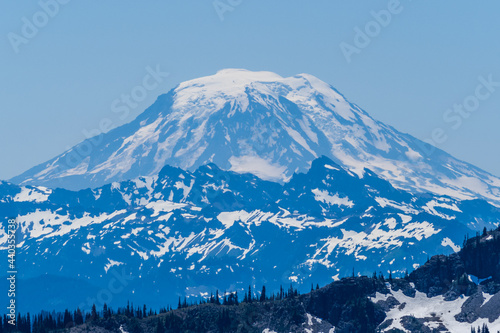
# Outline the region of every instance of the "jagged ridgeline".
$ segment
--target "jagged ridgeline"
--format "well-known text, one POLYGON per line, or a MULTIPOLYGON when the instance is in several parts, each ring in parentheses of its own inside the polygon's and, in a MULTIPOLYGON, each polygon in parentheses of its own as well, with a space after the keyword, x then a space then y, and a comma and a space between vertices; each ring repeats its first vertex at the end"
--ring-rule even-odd
MULTIPOLYGON (((19 315, 18 330, 24 333, 29 333, 29 323, 33 325, 32 333, 42 333, 65 329, 71 332, 124 332, 135 333, 150 332, 154 333, 187 332, 326 332, 472 332, 477 333, 498 332, 500 328, 500 229, 490 231, 484 230, 483 234, 464 241, 463 250, 448 256, 440 255, 431 257, 425 264, 409 274, 399 277, 374 272, 372 276, 347 277, 321 288, 311 286, 311 291, 301 295, 293 287, 270 292, 263 286, 260 292, 253 291, 251 287, 240 298, 236 292, 220 293, 216 291, 207 299, 195 304, 180 299, 175 310, 169 306, 159 309, 158 313, 147 306, 135 306, 131 304, 114 310, 105 306, 100 311, 94 305, 89 313, 83 313, 80 309, 58 313, 42 313, 33 316, 19 315)), ((4 322, 3 332, 13 332, 4 322)))
MULTIPOLYGON (((484 200, 459 200, 427 193, 413 193, 395 188, 387 181, 367 169, 362 177, 342 167, 327 157, 321 157, 313 161, 308 172, 296 174, 285 183, 265 181, 253 175, 222 170, 212 163, 191 172, 166 165, 156 177, 144 177, 91 189, 76 191, 0 183, 0 213, 17 217, 19 228, 17 235, 18 249, 19 311, 35 313, 43 309, 62 310, 79 306, 88 310, 92 304, 87 298, 95 298, 100 309, 105 301, 112 307, 118 307, 133 295, 136 301, 156 308, 177 301, 178 295, 192 299, 205 296, 214 290, 243 290, 249 283, 256 287, 266 285, 270 291, 293 282, 301 292, 307 292, 311 283, 323 285, 351 274, 353 268, 362 275, 370 275, 374 270, 401 274, 424 263, 430 254, 449 254, 459 250, 465 234, 487 227, 492 228, 500 219, 500 209, 484 200), (109 289, 109 282, 119 281, 117 288, 109 289), (73 293, 60 293, 61 287, 73 293)), ((6 239, 0 227, 0 248, 6 239)))

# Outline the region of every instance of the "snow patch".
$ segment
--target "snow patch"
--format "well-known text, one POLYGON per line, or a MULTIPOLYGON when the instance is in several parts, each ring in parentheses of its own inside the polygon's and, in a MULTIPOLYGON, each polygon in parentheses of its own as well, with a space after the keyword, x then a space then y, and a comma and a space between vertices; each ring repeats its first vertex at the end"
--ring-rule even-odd
POLYGON ((330 192, 326 191, 317 189, 313 189, 312 192, 315 196, 315 200, 321 202, 331 205, 344 206, 351 208, 354 206, 354 202, 348 199, 350 198, 347 197, 340 197, 337 192, 333 196, 328 193, 330 192))
POLYGON ((251 173, 262 179, 266 180, 283 181, 285 180, 285 172, 287 168, 278 164, 274 164, 270 161, 262 158, 258 156, 250 155, 238 157, 232 156, 229 160, 231 166, 230 170, 239 173, 251 173))
POLYGON ((444 246, 449 246, 454 250, 452 251, 456 252, 460 251, 461 247, 456 245, 450 238, 446 237, 442 240, 441 245, 441 246, 446 247, 444 246))

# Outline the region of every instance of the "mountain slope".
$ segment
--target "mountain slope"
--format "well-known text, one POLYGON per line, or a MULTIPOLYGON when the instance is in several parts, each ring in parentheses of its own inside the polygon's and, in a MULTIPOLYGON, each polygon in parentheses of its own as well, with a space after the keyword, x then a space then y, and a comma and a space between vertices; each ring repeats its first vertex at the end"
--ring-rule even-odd
POLYGON ((467 199, 481 198, 500 204, 500 179, 467 163, 460 161, 445 153, 393 128, 375 120, 329 85, 310 75, 304 74, 286 78, 270 72, 253 72, 229 68, 214 75, 184 82, 168 93, 159 97, 155 103, 133 121, 98 137, 89 139, 47 162, 39 165, 12 179, 14 183, 78 189, 101 186, 110 182, 157 174, 166 164, 193 171, 207 163, 214 163, 223 169, 239 172, 250 172, 264 179, 285 181, 294 173, 307 171, 315 158, 324 155, 361 176, 365 168, 372 170, 399 188, 467 199))
POLYGON ((345 278, 300 295, 292 288, 273 290, 262 287, 261 292, 255 290, 237 294, 232 290, 226 293, 217 292, 213 295, 204 299, 202 304, 189 305, 179 300, 179 309, 163 308, 158 316, 146 305, 136 308, 132 305, 94 313, 94 317, 87 313, 85 323, 81 320, 75 325, 72 321, 79 321, 69 311, 59 323, 52 321, 34 322, 35 332, 67 328, 72 333, 95 332, 204 332, 232 332, 279 333, 283 332, 332 333, 406 332, 415 333, 450 332, 470 332, 472 328, 482 328, 480 332, 496 332, 500 330, 500 229, 467 240, 465 248, 449 256, 439 255, 432 257, 422 266, 402 278, 378 275, 345 278))
MULTIPOLYGON (((18 256, 20 279, 33 279, 46 274, 76 279, 75 286, 90 282, 89 294, 104 288, 118 275, 126 282, 122 293, 113 294, 111 305, 124 302, 134 293, 140 302, 161 306, 163 302, 175 303, 178 296, 200 297, 216 289, 225 290, 245 288, 248 283, 267 285, 274 289, 292 282, 304 287, 314 283, 325 284, 355 271, 364 274, 380 271, 404 272, 418 266, 430 255, 438 253, 451 253, 459 249, 464 234, 484 227, 493 228, 500 220, 500 209, 480 200, 463 201, 427 194, 414 194, 394 188, 390 183, 367 170, 362 178, 325 157, 314 160, 307 174, 297 174, 284 184, 264 181, 255 176, 221 170, 214 164, 202 166, 192 172, 166 165, 157 176, 139 178, 76 192, 63 189, 52 189, 3 183, 0 187, 0 211, 5 217, 18 216, 18 256)), ((43 282, 38 299, 47 302, 43 308, 60 307, 61 301, 53 298, 58 286, 43 282)), ((5 224, 0 230, 0 250, 5 251, 7 238, 5 224)), ((76 306, 83 302, 82 308, 90 305, 84 300, 69 300, 76 306)), ((20 289, 19 299, 28 299, 34 295, 23 295, 20 289)))

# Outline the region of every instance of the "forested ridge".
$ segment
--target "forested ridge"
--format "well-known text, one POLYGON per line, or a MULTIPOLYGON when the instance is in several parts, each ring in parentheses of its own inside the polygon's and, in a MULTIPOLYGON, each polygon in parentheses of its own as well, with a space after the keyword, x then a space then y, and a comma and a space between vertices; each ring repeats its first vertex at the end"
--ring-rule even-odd
MULTIPOLYGON (((374 272, 372 276, 355 276, 347 277, 323 287, 311 286, 311 291, 302 295, 292 286, 269 292, 264 285, 256 292, 250 285, 244 293, 215 291, 208 298, 190 302, 187 298, 180 299, 175 306, 169 305, 160 309, 152 309, 145 305, 135 305, 131 302, 120 308, 112 309, 105 304, 102 309, 97 309, 94 304, 88 313, 78 309, 61 312, 50 312, 46 311, 36 314, 17 314, 16 326, 10 325, 6 314, 0 320, 0 333, 42 333, 67 331, 76 332, 116 332, 143 333, 200 332, 260 332, 269 327, 278 332, 299 331, 309 319, 309 314, 326 321, 337 328, 335 332, 376 332, 378 327, 386 317, 385 310, 367 298, 377 293, 387 293, 389 288, 414 294, 413 288, 430 296, 443 295, 445 299, 452 300, 462 295, 469 296, 475 293, 478 287, 477 283, 471 281, 471 275, 481 280, 480 287, 492 294, 500 291, 500 229, 486 231, 471 238, 465 237, 462 249, 457 253, 448 256, 438 255, 428 259, 426 263, 411 273, 406 273, 397 278, 391 273, 385 275, 380 272, 374 272)), ((471 327, 471 332, 480 333, 490 332, 486 324, 480 327, 471 327)))

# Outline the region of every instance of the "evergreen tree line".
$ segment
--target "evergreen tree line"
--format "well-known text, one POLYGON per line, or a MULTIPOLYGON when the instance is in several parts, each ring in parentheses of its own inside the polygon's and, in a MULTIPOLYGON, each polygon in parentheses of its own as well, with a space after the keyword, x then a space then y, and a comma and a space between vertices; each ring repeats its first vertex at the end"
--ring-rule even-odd
POLYGON ((462 249, 467 249, 469 250, 474 249, 480 246, 481 240, 483 238, 491 234, 491 238, 489 243, 494 242, 498 245, 500 238, 499 234, 500 228, 488 230, 486 227, 484 227, 482 233, 478 232, 476 232, 475 237, 471 238, 470 239, 468 234, 464 237, 464 241, 462 247, 462 249))
MULTIPOLYGON (((97 321, 101 319, 107 320, 115 315, 123 315, 127 317, 134 317, 139 319, 158 314, 150 308, 148 312, 146 306, 135 308, 128 302, 126 307, 118 309, 116 312, 105 304, 102 310, 98 311, 94 303, 90 312, 84 312, 78 308, 72 312, 67 309, 63 312, 51 312, 43 311, 31 318, 30 313, 24 315, 20 313, 17 315, 16 326, 9 324, 7 316, 0 317, 0 333, 12 333, 16 332, 27 333, 45 333, 51 331, 65 329, 80 325, 87 322, 97 321)), ((162 308, 161 311, 168 312, 167 308, 162 308)), ((170 306, 168 309, 171 310, 170 306)))
MULTIPOLYGON (((286 291, 281 285, 278 293, 267 294, 265 285, 263 285, 260 295, 255 295, 252 290, 251 286, 248 287, 248 292, 245 291, 243 299, 240 301, 237 291, 229 293, 224 292, 223 296, 220 296, 219 291, 216 291, 215 296, 212 292, 208 299, 203 299, 198 302, 188 302, 186 298, 182 301, 180 297, 179 299, 177 308, 180 309, 195 305, 202 304, 232 305, 237 305, 241 303, 263 302, 267 301, 282 300, 291 297, 298 296, 300 292, 291 285, 286 291)), ((317 289, 319 289, 319 285, 317 285, 317 289)))
MULTIPOLYGON (((135 308, 133 304, 128 301, 126 307, 119 308, 115 311, 105 303, 100 311, 93 303, 90 312, 86 312, 78 308, 73 311, 67 309, 63 312, 51 312, 43 311, 33 317, 28 313, 24 315, 20 313, 17 315, 16 326, 9 324, 7 316, 0 317, 0 333, 12 333, 16 332, 27 333, 46 333, 53 331, 66 329, 86 323, 99 322, 105 322, 112 317, 116 315, 134 319, 142 319, 151 316, 172 311, 173 307, 169 306, 160 308, 159 312, 148 309, 146 305, 135 308)), ((279 292, 268 295, 264 284, 259 295, 254 294, 250 285, 247 292, 245 291, 243 299, 240 301, 239 297, 237 292, 225 293, 221 296, 217 289, 215 295, 212 292, 209 298, 198 301, 192 301, 188 303, 186 297, 182 302, 180 297, 177 308, 180 309, 202 304, 231 305, 237 305, 241 303, 263 302, 267 301, 282 300, 291 297, 298 296, 300 292, 291 285, 286 291, 281 285, 279 292)), ((168 330, 176 326, 175 316, 172 316, 171 320, 161 325, 168 330)), ((228 313, 223 311, 220 320, 222 324, 229 320, 228 313)))
MULTIPOLYGON (((473 327, 471 329, 471 333, 490 333, 490 331, 487 325, 485 324, 484 323, 482 327, 478 326, 477 329, 473 327)), ((500 331, 497 331, 497 333, 500 333, 500 331)))
POLYGON ((461 258, 464 263, 468 273, 477 276, 485 276, 500 277, 498 271, 500 268, 500 228, 495 230, 489 231, 484 227, 482 234, 478 233, 473 238, 465 237, 462 249, 459 253, 461 258))

